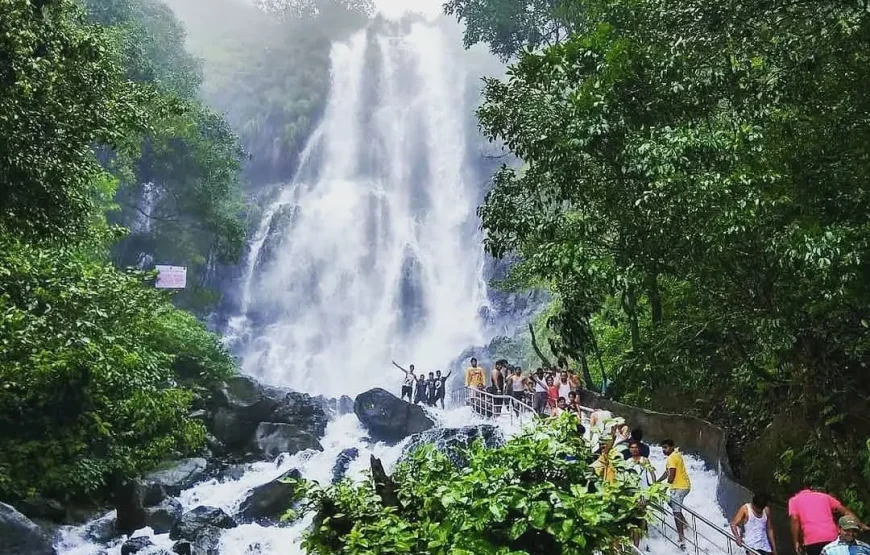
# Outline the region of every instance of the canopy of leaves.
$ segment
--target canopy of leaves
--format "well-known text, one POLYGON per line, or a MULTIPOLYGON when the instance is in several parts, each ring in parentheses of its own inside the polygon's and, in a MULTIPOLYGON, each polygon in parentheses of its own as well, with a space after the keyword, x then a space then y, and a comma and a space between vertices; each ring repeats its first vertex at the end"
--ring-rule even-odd
POLYGON ((39 493, 62 499, 100 494, 113 474, 133 475, 174 454, 189 454, 203 445, 206 433, 200 422, 187 418, 193 396, 181 377, 202 382, 232 374, 235 365, 214 335, 206 331, 193 316, 175 309, 166 295, 152 287, 151 276, 134 272, 122 273, 108 264, 78 251, 61 248, 36 248, 0 235, 0 409, 0 497, 12 500, 39 493))
MULTIPOLYGON (((615 483, 606 483, 596 475, 588 461, 589 447, 576 432, 577 419, 567 413, 560 420, 534 426, 498 448, 486 449, 481 441, 462 451, 461 458, 468 463, 460 468, 446 455, 428 444, 416 450, 399 465, 392 479, 396 488, 393 501, 371 482, 356 484, 346 481, 324 489, 308 483, 303 510, 316 512, 314 523, 303 544, 308 553, 332 554, 413 553, 423 555, 472 554, 533 555, 609 553, 624 541, 645 519, 635 472, 620 472, 615 483)), ((645 494, 655 500, 663 494, 658 484, 645 494)), ((612 464, 621 466, 621 456, 614 450, 612 464)))
POLYGON ((103 172, 93 152, 93 145, 107 145, 120 154, 135 153, 138 137, 149 119, 144 109, 153 100, 151 91, 134 87, 123 78, 122 62, 112 36, 85 21, 82 13, 73 2, 66 0, 39 1, 11 0, 0 3, 0 167, 0 227, 34 238, 68 239, 84 232, 100 209, 96 184, 103 172))
POLYGON ((556 350, 579 359, 594 357, 608 364, 615 394, 633 402, 696 414, 727 426, 745 446, 774 422, 768 459, 780 465, 765 478, 749 476, 751 485, 789 492, 805 482, 817 482, 851 500, 868 502, 868 483, 847 469, 858 459, 868 437, 870 320, 870 229, 868 192, 870 127, 867 87, 870 82, 870 12, 865 4, 817 1, 773 6, 765 2, 582 1, 576 3, 571 37, 560 44, 521 56, 504 81, 488 80, 479 119, 486 134, 504 143, 528 164, 523 172, 502 168, 480 211, 491 254, 521 256, 514 277, 528 286, 545 285, 557 294, 562 310, 549 319, 556 350))
POLYGON ((534 49, 557 44, 570 35, 572 19, 569 15, 574 8, 572 2, 564 0, 449 0, 444 5, 445 13, 454 17, 465 24, 464 41, 466 48, 481 42, 487 43, 490 47, 491 52, 504 61, 513 58, 525 48, 534 49))

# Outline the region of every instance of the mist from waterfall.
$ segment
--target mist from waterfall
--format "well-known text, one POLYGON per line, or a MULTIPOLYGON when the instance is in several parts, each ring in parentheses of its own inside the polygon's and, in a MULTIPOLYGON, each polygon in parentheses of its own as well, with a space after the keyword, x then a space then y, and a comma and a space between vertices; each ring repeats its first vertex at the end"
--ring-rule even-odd
POLYGON ((402 376, 390 368, 391 358, 427 371, 442 367, 465 348, 483 341, 479 313, 487 303, 483 253, 475 210, 483 178, 468 168, 474 166, 474 94, 468 92, 469 75, 457 40, 436 24, 421 21, 360 32, 331 49, 332 85, 322 122, 303 151, 297 176, 265 210, 261 225, 252 242, 240 294, 240 313, 229 322, 228 339, 242 359, 243 371, 274 384, 325 395, 354 394, 373 386, 396 382, 402 376))

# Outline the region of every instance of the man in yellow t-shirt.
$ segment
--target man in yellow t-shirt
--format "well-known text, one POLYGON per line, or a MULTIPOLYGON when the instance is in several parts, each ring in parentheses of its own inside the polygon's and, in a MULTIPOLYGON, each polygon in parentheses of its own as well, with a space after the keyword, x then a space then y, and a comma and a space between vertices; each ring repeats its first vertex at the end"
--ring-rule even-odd
POLYGON ((482 368, 478 366, 478 362, 476 358, 471 358, 471 366, 466 370, 465 379, 465 385, 472 388, 481 389, 485 388, 485 374, 482 368))
POLYGON ((683 503, 691 488, 691 482, 682 455, 675 447, 673 440, 667 439, 661 442, 663 452, 666 457, 666 469, 658 481, 662 481, 666 479, 670 490, 670 499, 669 504, 673 511, 681 549, 685 550, 685 539, 684 535, 685 521, 682 511, 683 503))

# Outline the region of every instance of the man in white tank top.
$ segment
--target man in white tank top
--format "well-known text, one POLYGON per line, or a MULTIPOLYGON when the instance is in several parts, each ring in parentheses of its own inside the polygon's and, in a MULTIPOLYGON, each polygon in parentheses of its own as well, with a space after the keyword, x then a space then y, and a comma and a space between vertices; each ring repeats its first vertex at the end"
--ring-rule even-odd
POLYGON ((744 546, 764 555, 776 555, 777 551, 774 535, 770 520, 770 510, 768 506, 768 496, 762 493, 758 493, 753 496, 752 502, 744 505, 738 510, 731 522, 731 530, 739 546, 744 546))

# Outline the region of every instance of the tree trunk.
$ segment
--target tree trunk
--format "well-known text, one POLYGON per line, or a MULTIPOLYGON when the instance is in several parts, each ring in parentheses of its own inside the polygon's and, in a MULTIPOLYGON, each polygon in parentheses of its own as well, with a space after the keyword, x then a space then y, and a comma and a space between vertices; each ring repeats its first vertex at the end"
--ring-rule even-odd
POLYGON ((657 280, 657 275, 650 273, 647 278, 647 292, 650 303, 652 324, 657 326, 662 320, 662 310, 660 293, 657 280))
POLYGON ((534 350, 546 368, 552 367, 552 365, 547 357, 543 353, 540 349, 538 345, 532 323, 529 323, 528 326, 531 336, 531 343, 534 350))
POLYGON ((636 307, 637 307, 636 296, 633 286, 630 286, 623 294, 621 303, 624 311, 627 316, 629 321, 632 348, 636 353, 640 348, 640 335, 636 307))
POLYGON ((583 354, 580 359, 581 366, 584 379, 587 390, 598 392, 599 390, 592 377, 591 372, 589 368, 587 355, 583 354))
POLYGON ((381 461, 373 455, 371 455, 370 462, 373 480, 376 493, 381 498, 382 502, 385 507, 392 507, 399 508, 400 506, 396 491, 396 486, 392 479, 386 473, 381 461))

